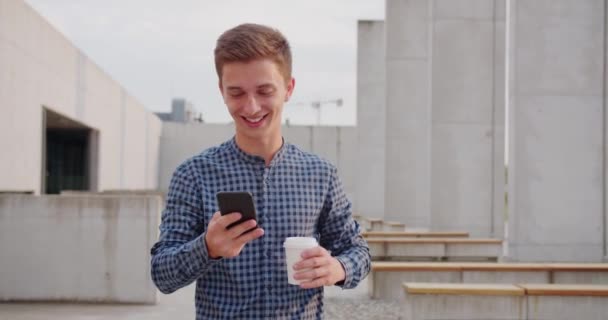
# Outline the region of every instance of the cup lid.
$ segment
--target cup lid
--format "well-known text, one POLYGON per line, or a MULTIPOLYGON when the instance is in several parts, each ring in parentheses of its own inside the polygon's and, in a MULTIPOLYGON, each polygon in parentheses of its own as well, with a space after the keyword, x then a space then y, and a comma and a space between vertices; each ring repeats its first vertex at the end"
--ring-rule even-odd
POLYGON ((318 244, 316 239, 312 237, 287 237, 284 243, 284 247, 292 247, 305 248, 316 247, 318 244))

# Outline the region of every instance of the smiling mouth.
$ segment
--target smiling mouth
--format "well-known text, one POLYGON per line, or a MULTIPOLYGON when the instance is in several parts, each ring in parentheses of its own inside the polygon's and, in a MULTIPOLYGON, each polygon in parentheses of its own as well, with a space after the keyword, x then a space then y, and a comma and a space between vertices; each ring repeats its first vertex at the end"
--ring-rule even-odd
POLYGON ((260 123, 267 117, 267 113, 266 115, 259 117, 254 118, 248 117, 246 117, 242 116, 242 120, 243 118, 248 124, 255 125, 260 123))

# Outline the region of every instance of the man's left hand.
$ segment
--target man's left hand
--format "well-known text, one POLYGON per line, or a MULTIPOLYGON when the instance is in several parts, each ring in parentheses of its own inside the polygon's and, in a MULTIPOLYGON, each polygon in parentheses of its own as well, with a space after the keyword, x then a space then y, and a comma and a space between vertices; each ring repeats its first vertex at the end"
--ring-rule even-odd
POLYGON ((341 263, 335 258, 331 256, 329 252, 322 247, 319 246, 314 248, 303 251, 301 256, 302 260, 296 263, 294 266, 295 273, 294 278, 300 282, 300 286, 305 289, 333 285, 336 283, 345 279, 345 272, 341 263))

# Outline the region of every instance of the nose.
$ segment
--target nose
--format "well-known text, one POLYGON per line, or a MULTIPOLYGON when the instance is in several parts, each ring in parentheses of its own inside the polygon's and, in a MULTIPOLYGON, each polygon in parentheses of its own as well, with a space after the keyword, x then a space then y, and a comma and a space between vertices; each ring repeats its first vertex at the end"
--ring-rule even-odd
POLYGON ((245 100, 245 105, 243 106, 243 110, 246 114, 250 115, 254 115, 255 114, 261 110, 261 107, 259 103, 253 95, 250 95, 246 101, 245 100))

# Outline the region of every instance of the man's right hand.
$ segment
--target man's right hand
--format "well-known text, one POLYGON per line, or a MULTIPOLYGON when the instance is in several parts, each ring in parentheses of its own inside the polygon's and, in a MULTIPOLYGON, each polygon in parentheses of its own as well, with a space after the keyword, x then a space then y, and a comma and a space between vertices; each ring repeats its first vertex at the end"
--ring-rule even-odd
POLYGON ((226 227, 242 218, 240 213, 232 213, 222 216, 219 211, 214 213, 211 220, 208 225, 205 236, 205 242, 207 247, 208 255, 214 259, 222 257, 229 258, 239 255, 245 244, 264 235, 264 230, 260 228, 251 231, 244 234, 243 233, 255 227, 257 223, 253 220, 245 221, 228 229, 226 227))

